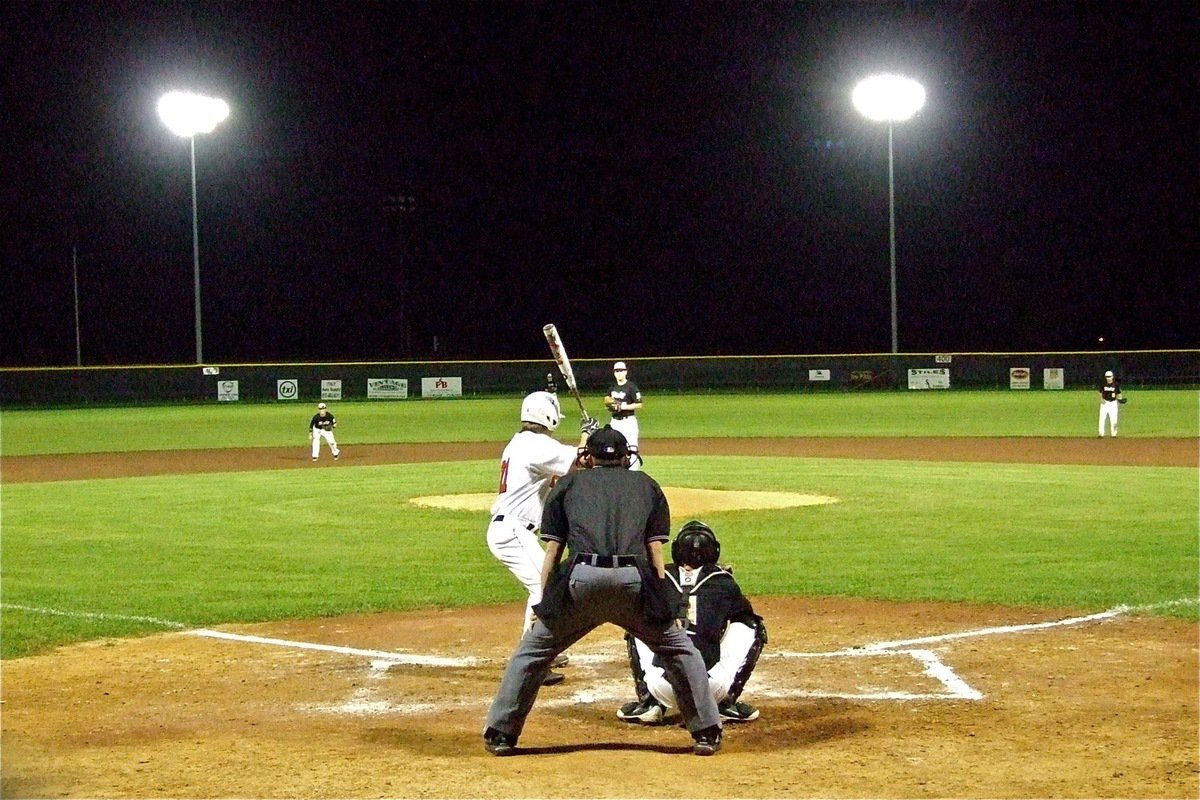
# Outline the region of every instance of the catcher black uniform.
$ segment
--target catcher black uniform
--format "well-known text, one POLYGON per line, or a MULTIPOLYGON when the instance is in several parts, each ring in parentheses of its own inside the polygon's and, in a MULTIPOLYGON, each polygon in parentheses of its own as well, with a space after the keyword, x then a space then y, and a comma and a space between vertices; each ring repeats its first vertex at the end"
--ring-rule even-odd
MULTIPOLYGON (((758 710, 738 699, 755 666, 767 639, 766 627, 728 569, 718 565, 720 544, 711 528, 703 522, 693 520, 683 524, 672 545, 672 564, 666 566, 666 573, 688 602, 688 632, 704 660, 709 677, 709 684, 723 722, 749 722, 760 716, 758 710)), ((625 704, 616 714, 622 720, 647 724, 660 724, 676 706, 674 692, 657 658, 644 643, 627 633, 628 654, 639 700, 625 704)))

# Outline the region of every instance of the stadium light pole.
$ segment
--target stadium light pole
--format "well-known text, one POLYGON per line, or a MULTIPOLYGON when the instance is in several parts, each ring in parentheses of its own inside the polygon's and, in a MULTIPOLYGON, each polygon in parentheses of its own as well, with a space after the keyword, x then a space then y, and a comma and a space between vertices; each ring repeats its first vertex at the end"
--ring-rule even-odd
POLYGON ((911 79, 892 74, 882 74, 869 77, 859 82, 853 90, 852 101, 857 110, 864 116, 872 121, 888 123, 888 165, 891 335, 892 354, 898 353, 898 324, 896 278, 896 236, 895 232, 893 131, 894 123, 909 120, 925 103, 925 90, 921 84, 911 79))
POLYGON ((169 92, 160 98, 157 108, 161 120, 174 134, 190 139, 192 206, 195 329, 196 363, 203 364, 198 224, 195 147, 195 138, 197 134, 212 132, 218 124, 228 117, 229 107, 224 100, 184 92, 169 92))

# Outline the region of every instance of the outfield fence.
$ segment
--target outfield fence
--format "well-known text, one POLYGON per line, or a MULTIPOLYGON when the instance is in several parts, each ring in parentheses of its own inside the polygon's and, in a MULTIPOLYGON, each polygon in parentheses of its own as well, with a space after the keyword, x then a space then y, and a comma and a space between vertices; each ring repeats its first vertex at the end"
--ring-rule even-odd
MULTIPOLYGON (((15 368, 0 368, 0 406, 8 408, 301 400, 403 399, 437 396, 489 396, 524 393, 543 384, 545 374, 555 368, 549 358, 539 360, 245 364, 15 368)), ((1105 370, 1113 370, 1128 388, 1190 388, 1200 386, 1200 349, 1091 352, 895 354, 693 357, 628 359, 634 381, 657 392, 822 391, 867 391, 939 388, 944 384, 950 389, 1077 389, 1098 385, 1105 370)), ((602 387, 611 379, 610 360, 584 359, 573 362, 581 386, 602 387)))

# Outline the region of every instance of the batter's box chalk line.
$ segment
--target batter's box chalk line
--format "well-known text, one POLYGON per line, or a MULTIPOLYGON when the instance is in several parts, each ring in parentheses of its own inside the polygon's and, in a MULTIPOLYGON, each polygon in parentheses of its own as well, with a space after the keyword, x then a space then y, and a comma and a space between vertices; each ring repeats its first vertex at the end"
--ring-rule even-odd
MULTIPOLYGON (((922 693, 871 689, 863 689, 856 692, 828 692, 786 687, 771 687, 755 676, 755 694, 762 697, 783 698, 825 698, 859 700, 979 700, 985 696, 961 678, 927 646, 978 637, 1018 634, 1106 621, 1131 613, 1200 604, 1200 597, 1183 599, 1139 606, 1122 605, 1099 613, 1045 622, 1000 626, 900 640, 878 642, 831 652, 800 652, 780 651, 764 654, 764 660, 789 659, 910 659, 920 666, 920 673, 941 687, 940 691, 922 693)), ((490 663, 492 659, 469 656, 455 657, 365 649, 193 628, 183 623, 151 617, 68 610, 0 603, 0 609, 55 616, 149 623, 190 635, 228 642, 316 651, 367 659, 373 674, 380 675, 393 667, 408 666, 463 668, 490 663)), ((364 714, 395 713, 422 713, 429 710, 428 704, 397 705, 375 699, 371 687, 361 687, 349 701, 335 706, 310 706, 311 710, 364 714)), ((572 705, 624 698, 628 691, 627 680, 593 685, 566 698, 550 701, 550 705, 572 705)), ((579 665, 623 661, 623 657, 582 653, 571 657, 579 665)))

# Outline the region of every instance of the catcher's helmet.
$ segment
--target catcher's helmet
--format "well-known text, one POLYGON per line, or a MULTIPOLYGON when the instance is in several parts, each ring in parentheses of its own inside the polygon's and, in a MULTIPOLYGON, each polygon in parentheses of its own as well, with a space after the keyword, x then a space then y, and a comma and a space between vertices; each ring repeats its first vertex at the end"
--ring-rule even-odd
POLYGON ((543 426, 552 431, 556 429, 560 421, 564 418, 557 398, 554 394, 544 391, 538 391, 527 395, 522 402, 521 413, 521 421, 535 423, 543 426))
POLYGON ((684 565, 695 568, 707 565, 716 565, 720 554, 720 544, 710 526, 698 520, 691 520, 683 525, 672 543, 671 552, 673 562, 678 565, 684 565))

